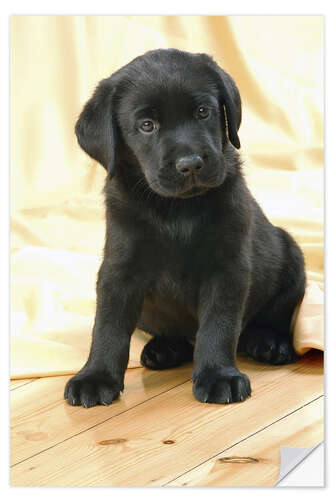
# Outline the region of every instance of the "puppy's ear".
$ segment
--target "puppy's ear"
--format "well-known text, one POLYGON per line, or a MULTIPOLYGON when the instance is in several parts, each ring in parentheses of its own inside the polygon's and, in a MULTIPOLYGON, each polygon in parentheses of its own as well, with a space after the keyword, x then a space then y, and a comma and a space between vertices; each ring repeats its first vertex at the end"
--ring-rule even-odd
POLYGON ((75 132, 79 143, 81 147, 86 153, 105 167, 111 177, 114 175, 116 158, 116 133, 115 120, 112 101, 114 89, 111 83, 111 77, 100 82, 92 97, 85 105, 80 115, 75 127, 75 132))
POLYGON ((221 106, 222 118, 222 126, 226 137, 228 137, 233 146, 238 149, 240 148, 240 141, 237 133, 241 123, 242 115, 242 108, 240 95, 237 87, 231 76, 218 66, 216 62, 209 56, 205 55, 205 60, 209 67, 215 72, 214 79, 217 84, 221 106), (224 114, 223 108, 226 110, 224 114))
POLYGON ((222 103, 225 109, 224 124, 224 129, 227 133, 230 141, 236 149, 240 149, 240 141, 237 133, 241 124, 242 114, 242 108, 240 95, 237 87, 230 75, 220 68, 218 67, 219 82, 218 85, 222 103))

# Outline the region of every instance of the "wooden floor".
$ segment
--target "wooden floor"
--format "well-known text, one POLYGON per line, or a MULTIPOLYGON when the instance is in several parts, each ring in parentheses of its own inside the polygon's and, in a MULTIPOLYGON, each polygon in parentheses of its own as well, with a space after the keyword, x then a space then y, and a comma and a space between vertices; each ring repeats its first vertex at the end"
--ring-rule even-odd
POLYGON ((305 448, 323 441, 323 358, 321 352, 311 351, 296 363, 280 367, 265 365, 243 358, 239 359, 238 367, 249 375, 252 385, 252 397, 244 402, 230 405, 201 404, 192 397, 191 365, 156 373, 143 368, 127 370, 125 391, 119 400, 108 407, 100 406, 89 409, 68 406, 63 399, 63 391, 67 376, 15 381, 11 382, 11 486, 260 486, 274 485, 279 475, 280 465, 280 445, 305 448))

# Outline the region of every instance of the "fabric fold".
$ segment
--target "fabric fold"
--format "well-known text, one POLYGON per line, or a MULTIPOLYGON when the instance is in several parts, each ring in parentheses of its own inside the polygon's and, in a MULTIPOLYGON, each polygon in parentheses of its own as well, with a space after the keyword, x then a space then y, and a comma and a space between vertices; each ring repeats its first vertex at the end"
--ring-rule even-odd
MULTIPOLYGON (((105 222, 102 192, 106 171, 79 149, 74 132, 75 123, 84 104, 100 81, 137 56, 151 49, 173 47, 192 52, 208 52, 235 80, 240 90, 243 106, 243 119, 239 134, 244 162, 244 174, 251 191, 272 223, 289 230, 303 250, 309 282, 303 302, 295 312, 293 325, 295 349, 301 355, 311 348, 323 349, 323 97, 323 16, 11 16, 11 297, 11 374, 13 378, 56 375, 76 372, 86 360, 94 321, 96 276, 104 245, 105 222)), ((137 330, 133 336, 129 367, 139 366, 140 352, 149 335, 137 330)))

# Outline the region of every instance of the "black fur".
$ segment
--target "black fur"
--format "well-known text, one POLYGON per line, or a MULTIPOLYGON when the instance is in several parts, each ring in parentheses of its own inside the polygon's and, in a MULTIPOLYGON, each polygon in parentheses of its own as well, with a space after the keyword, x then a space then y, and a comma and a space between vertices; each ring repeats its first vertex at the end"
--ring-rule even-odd
POLYGON ((229 403, 246 399, 251 393, 248 377, 237 370, 235 363, 237 348, 260 361, 280 364, 292 361, 295 357, 290 332, 290 322, 295 307, 304 294, 305 280, 303 255, 289 233, 270 224, 248 189, 241 172, 238 131, 241 121, 241 101, 235 82, 206 54, 192 54, 170 49, 151 51, 136 59, 100 83, 93 96, 84 108, 75 127, 78 140, 83 149, 106 168, 108 173, 105 186, 106 218, 106 237, 103 261, 97 279, 97 307, 90 356, 81 371, 66 384, 65 396, 70 404, 88 407, 97 404, 109 404, 123 389, 123 380, 128 361, 130 338, 136 326, 152 334, 153 338, 144 348, 141 360, 146 367, 156 369, 168 368, 190 360, 194 352, 193 389, 195 397, 202 402, 229 403))

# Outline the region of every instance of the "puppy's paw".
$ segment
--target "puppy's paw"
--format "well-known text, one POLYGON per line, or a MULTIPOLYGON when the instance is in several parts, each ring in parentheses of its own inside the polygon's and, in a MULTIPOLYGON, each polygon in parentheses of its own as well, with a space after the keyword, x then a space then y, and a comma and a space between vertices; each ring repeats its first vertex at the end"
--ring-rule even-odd
POLYGON ((222 369, 204 368, 193 378, 193 392, 196 399, 201 402, 224 404, 243 401, 251 395, 251 388, 248 376, 240 372, 234 367, 222 369))
POLYGON ((157 336, 153 338, 145 345, 141 354, 141 364, 146 367, 151 369, 160 370, 175 367, 193 359, 193 347, 186 339, 180 338, 157 337, 157 336))
POLYGON ((294 349, 291 338, 287 336, 282 336, 272 331, 264 335, 255 335, 247 339, 246 352, 249 356, 258 361, 275 365, 281 365, 291 363, 297 359, 297 355, 294 349))
POLYGON ((101 372, 86 372, 83 370, 68 381, 65 388, 64 397, 70 405, 77 406, 81 405, 86 408, 87 408, 97 405, 109 405, 114 400, 119 397, 120 392, 123 390, 123 384, 118 382, 106 374, 101 372))

